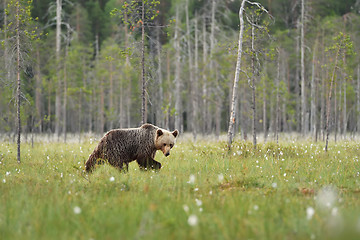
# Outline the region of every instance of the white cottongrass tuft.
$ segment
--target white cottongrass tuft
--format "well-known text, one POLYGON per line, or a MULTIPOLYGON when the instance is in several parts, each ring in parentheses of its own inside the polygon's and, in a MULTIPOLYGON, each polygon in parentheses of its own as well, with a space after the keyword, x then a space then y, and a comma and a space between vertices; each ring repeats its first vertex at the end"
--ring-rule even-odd
POLYGON ((193 214, 189 216, 188 220, 188 224, 191 226, 196 226, 198 223, 198 217, 195 215, 193 214))
POLYGON ((73 210, 75 214, 80 214, 81 212, 81 208, 77 206, 75 206, 73 210))
POLYGON ((189 181, 186 183, 193 184, 195 183, 195 178, 196 180, 195 175, 191 174, 189 177, 189 181))
POLYGON ((306 211, 307 219, 310 220, 311 220, 313 216, 315 213, 315 212, 314 208, 311 207, 307 207, 306 211))
POLYGON ((258 205, 254 205, 253 209, 256 211, 259 210, 259 206, 258 205))
POLYGON ((6 183, 6 179, 3 179, 2 182, 5 183, 6 183))
POLYGON ((198 199, 195 199, 196 204, 197 206, 201 206, 202 205, 202 201, 198 199))
POLYGON ((112 182, 116 181, 114 180, 116 179, 112 176, 113 177, 110 177, 109 181, 112 182))
POLYGON ((319 192, 316 197, 316 201, 319 207, 322 208, 332 208, 332 207, 336 202, 338 198, 337 194, 337 190, 334 187, 330 186, 324 186, 319 192))
POLYGON ((189 207, 187 205, 183 205, 183 208, 185 212, 189 212, 189 207))
POLYGON ((273 182, 272 185, 273 188, 277 188, 277 183, 275 182, 273 182))
POLYGON ((222 173, 221 172, 218 176, 218 181, 221 182, 224 180, 224 177, 222 173))
POLYGON ((339 208, 335 207, 331 210, 331 215, 334 217, 338 216, 338 209, 339 208))

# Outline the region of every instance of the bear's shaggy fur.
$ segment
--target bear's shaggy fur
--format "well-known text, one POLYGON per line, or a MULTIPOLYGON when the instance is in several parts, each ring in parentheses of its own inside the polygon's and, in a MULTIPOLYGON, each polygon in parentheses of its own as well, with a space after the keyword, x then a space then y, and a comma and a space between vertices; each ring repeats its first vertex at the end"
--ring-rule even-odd
POLYGON ((175 139, 178 134, 178 129, 172 132, 162 129, 150 124, 145 124, 138 128, 122 129, 115 129, 108 132, 104 135, 85 164, 85 169, 87 172, 91 172, 97 163, 102 160, 108 161, 113 166, 119 169, 123 169, 124 164, 127 170, 129 162, 136 160, 141 170, 142 169, 160 169, 162 164, 154 160, 155 154, 157 150, 162 150, 165 156, 170 155, 170 150, 174 145, 175 139))

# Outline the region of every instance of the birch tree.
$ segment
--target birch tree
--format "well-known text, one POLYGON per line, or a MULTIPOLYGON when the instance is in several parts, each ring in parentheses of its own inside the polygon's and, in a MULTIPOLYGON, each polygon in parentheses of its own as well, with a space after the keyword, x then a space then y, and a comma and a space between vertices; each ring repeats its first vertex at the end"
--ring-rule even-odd
POLYGON ((301 131, 304 136, 305 134, 307 129, 306 122, 306 98, 305 71, 305 47, 304 38, 305 14, 305 0, 301 0, 301 23, 300 27, 301 35, 300 33, 301 57, 301 131))
POLYGON ((258 3, 251 2, 246 0, 242 0, 239 12, 240 28, 239 33, 238 48, 237 61, 236 65, 235 74, 232 90, 232 96, 230 104, 230 116, 228 132, 228 146, 229 150, 231 149, 231 145, 234 137, 235 131, 234 132, 235 127, 236 117, 236 107, 238 91, 238 87, 240 72, 242 71, 241 66, 241 61, 243 49, 243 45, 244 25, 244 19, 245 3, 248 3, 257 7, 262 11, 268 12, 263 7, 263 6, 258 3))
POLYGON ((61 31, 62 11, 62 0, 56 0, 56 41, 55 39, 56 47, 55 51, 56 55, 56 59, 57 69, 56 73, 57 79, 57 84, 55 102, 55 132, 58 137, 60 133, 61 106, 61 92, 60 67, 60 61, 61 41, 61 31))

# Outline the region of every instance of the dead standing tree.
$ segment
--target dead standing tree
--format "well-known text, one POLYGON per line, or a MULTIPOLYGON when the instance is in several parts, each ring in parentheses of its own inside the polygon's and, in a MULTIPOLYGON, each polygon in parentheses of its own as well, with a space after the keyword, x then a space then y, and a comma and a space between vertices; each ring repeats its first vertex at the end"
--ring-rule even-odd
POLYGON ((145 74, 146 76, 145 67, 145 26, 148 30, 151 27, 155 27, 154 19, 158 14, 160 12, 155 9, 160 3, 160 1, 150 0, 133 0, 129 2, 130 3, 125 2, 121 10, 115 9, 111 12, 112 16, 119 13, 123 22, 129 26, 132 31, 141 28, 141 85, 141 97, 142 101, 141 114, 142 118, 141 122, 142 124, 147 122, 146 99, 146 83, 145 74))
POLYGON ((329 91, 327 99, 326 120, 326 141, 325 150, 327 153, 328 147, 328 145, 330 129, 329 123, 330 119, 331 102, 332 96, 333 86, 336 80, 336 73, 339 68, 344 67, 344 60, 346 55, 350 55, 354 54, 352 42, 350 41, 350 37, 345 35, 341 32, 334 39, 334 45, 326 49, 326 52, 330 52, 330 56, 335 53, 335 58, 334 63, 330 63, 332 74, 331 74, 329 91))
MULTIPOLYGON (((32 1, 26 0, 19 0, 17 1, 11 1, 5 10, 7 17, 8 24, 4 26, 3 32, 4 30, 7 34, 6 44, 8 45, 7 51, 8 50, 9 62, 8 67, 13 68, 16 75, 16 80, 6 79, 9 83, 14 85, 16 89, 16 94, 15 98, 17 115, 16 123, 17 127, 17 162, 21 163, 20 154, 21 132, 21 115, 20 113, 21 101, 24 97, 21 91, 21 87, 22 83, 21 79, 22 71, 26 72, 29 67, 31 56, 30 58, 31 49, 31 42, 37 38, 42 34, 37 35, 37 27, 34 27, 33 20, 30 9, 32 1)), ((4 40, 2 42, 3 45, 4 40)))
MULTIPOLYGON (((236 67, 233 88, 232 96, 230 104, 230 116, 228 132, 228 146, 229 150, 231 149, 231 145, 235 134, 234 132, 235 128, 237 97, 238 99, 238 88, 239 78, 241 70, 241 61, 243 49, 243 45, 244 25, 244 18, 245 4, 248 3, 248 4, 256 6, 258 8, 263 12, 269 13, 268 12, 261 4, 253 2, 246 0, 242 0, 239 12, 240 28, 239 32, 238 51, 236 67)), ((255 23, 250 23, 253 24, 255 23)))

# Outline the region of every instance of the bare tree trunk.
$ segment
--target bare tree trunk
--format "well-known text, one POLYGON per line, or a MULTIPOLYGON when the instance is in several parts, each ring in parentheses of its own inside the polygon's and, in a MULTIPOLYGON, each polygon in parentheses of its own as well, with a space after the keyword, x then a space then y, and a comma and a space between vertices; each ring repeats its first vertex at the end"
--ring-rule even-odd
POLYGON ((327 102, 327 106, 326 123, 326 141, 325 150, 327 153, 328 148, 329 134, 329 123, 331 106, 332 90, 334 82, 336 68, 337 68, 338 61, 338 57, 340 52, 340 48, 338 48, 338 50, 336 54, 335 63, 331 79, 330 84, 329 92, 327 102))
MULTIPOLYGON (((167 105, 165 106, 165 110, 164 112, 165 116, 164 123, 164 127, 165 129, 169 129, 170 113, 169 108, 170 110, 171 98, 171 91, 166 91, 165 100, 166 98, 167 105)), ((167 51, 167 82, 170 86, 171 78, 170 61, 170 51, 167 51)))
POLYGON ((279 114, 280 106, 280 100, 279 102, 280 96, 279 92, 280 78, 280 65, 281 51, 278 51, 277 71, 276 84, 276 107, 275 128, 275 135, 277 145, 278 143, 278 139, 279 139, 278 135, 279 129, 279 118, 280 112, 279 114))
MULTIPOLYGON (((127 82, 128 86, 127 91, 127 100, 126 104, 127 120, 127 125, 128 129, 131 125, 130 126, 131 120, 131 115, 130 111, 131 107, 131 78, 130 80, 131 77, 129 73, 131 66, 130 62, 130 58, 127 50, 129 47, 129 38, 128 29, 126 25, 125 26, 125 47, 126 51, 125 68, 125 78, 127 82)), ((125 14, 125 22, 127 22, 127 14, 125 14)))
POLYGON ((36 79, 35 96, 36 116, 36 121, 38 126, 38 130, 40 134, 42 131, 42 123, 43 125, 42 116, 43 107, 42 102, 42 90, 41 92, 42 81, 40 65, 40 53, 39 46, 37 46, 36 51, 36 79))
MULTIPOLYGON (((301 132, 301 106, 300 99, 299 94, 300 96, 300 91, 299 87, 300 79, 299 80, 301 70, 299 67, 298 60, 300 49, 300 37, 296 37, 296 45, 295 49, 296 53, 296 57, 297 61, 296 60, 295 79, 295 91, 296 109, 295 118, 296 126, 296 130, 297 132, 301 132)), ((299 31, 300 27, 300 21, 297 21, 297 28, 299 31)))
POLYGON ((264 71, 265 75, 263 83, 263 120, 263 126, 264 138, 264 142, 266 142, 267 138, 267 105, 266 96, 266 92, 267 84, 266 86, 267 72, 267 66, 266 61, 265 59, 264 67, 264 71))
POLYGON ((67 109, 66 111, 67 105, 67 64, 68 48, 70 44, 70 30, 68 27, 67 36, 67 42, 65 50, 64 67, 64 87, 63 106, 63 125, 64 141, 66 144, 67 136, 67 109))
POLYGON ((316 84, 315 79, 316 61, 317 42, 317 38, 315 41, 313 52, 312 67, 311 87, 311 106, 310 119, 311 133, 313 137, 315 137, 316 131, 316 125, 317 127, 316 118, 316 84))
POLYGON ((19 8, 19 4, 20 3, 16 4, 16 44, 17 64, 17 83, 16 96, 17 102, 16 100, 17 110, 17 162, 21 164, 20 151, 20 147, 21 139, 20 141, 21 135, 21 117, 20 113, 21 97, 21 86, 20 71, 21 71, 20 60, 20 15, 19 17, 20 12, 19 8))
MULTIPOLYGON (((98 132, 102 134, 104 131, 105 120, 104 117, 104 104, 105 106, 104 97, 104 81, 103 77, 99 77, 99 84, 100 90, 99 88, 100 94, 100 102, 99 121, 98 132)), ((99 36, 97 33, 95 43, 95 59, 96 65, 98 68, 99 64, 99 60, 98 62, 99 56, 99 36)), ((96 89, 93 91, 96 92, 96 89)), ((97 75, 96 73, 95 75, 97 75)), ((96 103, 96 100, 95 101, 96 103)))
POLYGON ((203 77, 202 94, 203 98, 202 115, 202 122, 203 126, 202 127, 203 134, 207 133, 208 129, 207 128, 207 109, 208 105, 207 98, 207 74, 206 76, 207 68, 207 51, 206 32, 206 18, 204 13, 203 26, 203 74, 202 72, 203 77))
POLYGON ((197 84, 194 79, 193 72, 193 65, 191 40, 190 27, 189 17, 188 10, 188 0, 186 0, 185 12, 186 16, 186 27, 188 54, 188 59, 189 75, 190 89, 191 107, 192 107, 190 123, 191 121, 191 128, 193 136, 194 141, 196 141, 197 134, 196 117, 197 112, 196 111, 196 107, 197 101, 196 97, 197 89, 197 84))
POLYGON ((194 90, 193 89, 194 97, 193 112, 194 117, 193 122, 194 120, 194 127, 197 133, 199 129, 199 98, 198 100, 199 93, 198 95, 199 89, 199 71, 198 58, 198 40, 199 42, 198 35, 198 16, 196 12, 195 19, 195 24, 194 22, 195 28, 195 57, 194 76, 194 86, 193 84, 194 90))
POLYGON ((158 64, 157 69, 159 96, 159 107, 157 107, 157 115, 156 119, 157 123, 159 126, 163 126, 164 124, 164 120, 163 113, 162 109, 164 105, 163 96, 163 87, 162 70, 162 66, 161 47, 161 42, 160 35, 161 31, 159 26, 157 29, 157 50, 158 64))
MULTIPOLYGON (((109 124, 109 129, 113 129, 113 124, 115 109, 114 111, 113 96, 114 89, 113 77, 114 73, 113 68, 113 59, 111 58, 109 58, 110 62, 109 71, 109 79, 110 83, 109 90, 109 97, 108 101, 109 107, 109 117, 110 115, 109 124)), ((122 95, 123 94, 120 94, 120 107, 122 103, 121 99, 122 95)), ((122 117, 122 111, 121 113, 121 119, 122 117)))
POLYGON ((347 97, 347 90, 346 77, 344 73, 343 84, 343 115, 343 135, 344 139, 346 138, 347 128, 347 97))
POLYGON ((142 20, 141 29, 142 33, 141 44, 141 50, 142 58, 141 56, 142 75, 142 95, 141 93, 142 101, 142 107, 141 111, 142 119, 141 124, 143 124, 147 122, 146 103, 146 90, 145 71, 145 34, 144 23, 145 19, 144 18, 145 10, 144 5, 144 1, 142 1, 142 20))
POLYGON ((62 7, 62 0, 56 0, 56 49, 56 53, 57 83, 55 102, 55 132, 58 137, 59 137, 60 131, 61 108, 61 91, 60 60, 61 40, 61 25, 62 17, 61 19, 62 7))
MULTIPOLYGON (((6 80, 10 81, 11 79, 11 71, 9 66, 8 53, 9 49, 7 48, 9 47, 8 44, 7 27, 5 27, 3 28, 4 36, 4 65, 6 73, 7 80, 6 78, 6 80)), ((3 12, 4 20, 4 26, 7 26, 8 24, 7 19, 6 8, 7 4, 7 0, 4 0, 3 3, 4 14, 3 12)))
POLYGON ((244 24, 243 15, 244 7, 246 0, 243 0, 239 11, 240 27, 239 36, 238 49, 238 53, 236 67, 234 82, 232 92, 231 108, 229 124, 228 135, 228 148, 231 149, 231 145, 234 137, 234 127, 236 119, 235 120, 236 113, 236 109, 235 109, 237 98, 237 93, 239 78, 240 73, 241 69, 241 64, 242 48, 243 38, 244 24))
POLYGON ((255 38, 254 29, 254 25, 252 25, 251 28, 251 53, 252 51, 251 57, 252 77, 252 87, 251 85, 252 91, 252 103, 253 117, 252 121, 253 135, 253 144, 255 150, 256 148, 256 143, 257 145, 256 136, 256 94, 255 96, 256 91, 255 78, 256 73, 255 64, 255 54, 254 44, 255 38))
POLYGON ((305 78, 305 59, 304 55, 305 51, 304 34, 305 16, 304 18, 305 12, 305 0, 301 0, 301 131, 303 135, 305 135, 307 131, 307 126, 305 125, 306 121, 305 119, 306 115, 306 96, 305 89, 306 91, 305 78))
POLYGON ((181 94, 181 88, 180 69, 181 65, 180 58, 180 52, 179 31, 179 10, 177 6, 176 9, 176 15, 175 34, 174 38, 175 56, 175 128, 182 132, 182 113, 181 94))
POLYGON ((356 90, 357 94, 357 115, 356 113, 357 119, 357 131, 359 134, 360 130, 360 64, 358 65, 357 74, 357 92, 356 90))

